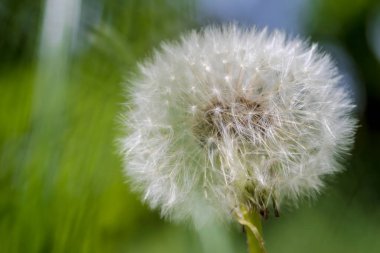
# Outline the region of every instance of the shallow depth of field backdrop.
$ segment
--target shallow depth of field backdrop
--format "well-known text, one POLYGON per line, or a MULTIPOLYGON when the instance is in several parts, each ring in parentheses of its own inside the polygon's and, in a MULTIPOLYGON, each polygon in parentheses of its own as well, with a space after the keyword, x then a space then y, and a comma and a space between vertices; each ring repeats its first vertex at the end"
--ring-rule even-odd
POLYGON ((129 252, 133 253, 190 252, 217 252, 222 253, 245 252, 244 234, 237 225, 208 227, 197 233, 187 225, 177 225, 161 220, 157 211, 150 211, 128 187, 122 174, 120 158, 116 149, 115 140, 120 133, 117 118, 124 101, 124 90, 129 88, 122 83, 131 77, 138 61, 151 54, 153 48, 159 45, 160 41, 176 39, 179 33, 207 24, 236 20, 243 25, 284 29, 292 34, 298 34, 317 42, 334 56, 358 105, 357 114, 360 119, 360 126, 352 156, 345 161, 346 171, 332 178, 321 196, 317 200, 303 202, 298 209, 283 207, 280 218, 272 218, 264 223, 264 235, 269 253, 321 252, 348 253, 367 252, 380 252, 380 4, 379 0, 319 0, 315 1, 245 0, 234 1, 222 0, 177 1, 161 0, 34 0, 1 0, 0 5, 0 253, 59 252, 129 252))

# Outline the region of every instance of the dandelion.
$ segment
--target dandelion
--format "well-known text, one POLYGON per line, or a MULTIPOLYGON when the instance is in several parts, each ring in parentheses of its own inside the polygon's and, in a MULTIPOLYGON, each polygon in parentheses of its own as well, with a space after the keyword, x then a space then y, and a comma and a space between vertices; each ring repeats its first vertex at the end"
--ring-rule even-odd
POLYGON ((128 135, 122 139, 122 146, 125 157, 125 172, 138 191, 142 192, 145 200, 153 208, 160 208, 162 215, 175 220, 191 220, 200 225, 210 219, 229 220, 234 217, 245 226, 246 214, 254 211, 266 218, 272 209, 276 216, 283 202, 296 204, 300 198, 310 197, 321 190, 325 176, 342 170, 338 162, 340 156, 348 152, 352 143, 356 122, 351 116, 353 105, 348 94, 341 85, 337 69, 328 55, 321 53, 315 44, 311 45, 297 38, 287 38, 283 32, 240 28, 235 25, 208 27, 200 32, 192 32, 183 36, 179 42, 163 44, 153 57, 139 66, 139 74, 132 83, 131 105, 127 112, 125 126, 128 130, 128 135))

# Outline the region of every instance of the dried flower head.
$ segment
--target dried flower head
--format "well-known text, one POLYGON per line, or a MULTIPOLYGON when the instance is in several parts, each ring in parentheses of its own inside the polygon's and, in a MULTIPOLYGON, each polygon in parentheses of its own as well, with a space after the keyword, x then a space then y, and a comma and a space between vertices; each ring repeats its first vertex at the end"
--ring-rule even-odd
POLYGON ((125 172, 139 191, 143 192, 145 200, 154 208, 159 207, 164 215, 179 220, 191 218, 196 222, 213 217, 229 218, 232 210, 242 204, 259 209, 266 216, 268 206, 273 204, 276 211, 283 199, 293 202, 302 197, 308 197, 319 191, 323 185, 322 177, 340 170, 337 158, 351 147, 356 122, 350 115, 353 108, 352 102, 347 93, 339 83, 340 79, 336 68, 328 55, 318 52, 316 44, 311 46, 299 39, 290 39, 280 31, 270 32, 253 29, 242 29, 234 25, 219 27, 208 27, 198 33, 194 31, 182 37, 179 43, 163 44, 161 49, 154 54, 153 58, 140 65, 138 77, 132 82, 132 108, 127 113, 125 125, 129 132, 122 142, 125 159, 125 172))

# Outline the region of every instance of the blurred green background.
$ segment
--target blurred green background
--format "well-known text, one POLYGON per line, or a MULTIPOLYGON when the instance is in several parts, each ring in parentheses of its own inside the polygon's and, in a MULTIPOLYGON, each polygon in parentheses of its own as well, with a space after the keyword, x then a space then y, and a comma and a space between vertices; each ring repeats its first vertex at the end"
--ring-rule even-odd
POLYGON ((295 34, 299 33, 313 41, 317 41, 334 56, 358 105, 357 112, 360 124, 353 153, 345 162, 347 171, 329 180, 328 186, 317 200, 302 202, 298 208, 284 207, 280 218, 264 221, 264 235, 269 252, 316 252, 352 253, 363 252, 380 252, 380 3, 376 0, 346 0, 288 1, 285 7, 283 1, 215 0, 181 1, 159 0, 33 0, 0 0, 0 252, 147 252, 151 253, 172 252, 246 252, 244 235, 237 225, 209 226, 197 232, 188 225, 176 225, 160 219, 158 212, 149 210, 130 189, 122 174, 120 157, 117 152, 115 141, 121 131, 117 121, 128 89, 125 81, 132 77, 138 61, 149 56, 162 40, 172 40, 185 31, 207 24, 237 20, 243 25, 278 27, 295 34))

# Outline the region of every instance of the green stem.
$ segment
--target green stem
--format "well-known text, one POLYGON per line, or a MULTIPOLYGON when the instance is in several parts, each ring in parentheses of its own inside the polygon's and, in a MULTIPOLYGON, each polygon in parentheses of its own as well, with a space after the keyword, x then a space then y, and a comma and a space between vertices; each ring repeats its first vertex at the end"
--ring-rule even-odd
POLYGON ((266 253, 266 251, 264 247, 264 243, 262 235, 262 230, 261 219, 260 215, 256 210, 248 209, 247 208, 243 206, 238 214, 238 219, 239 223, 243 225, 245 229, 247 238, 248 250, 249 253, 266 253))

